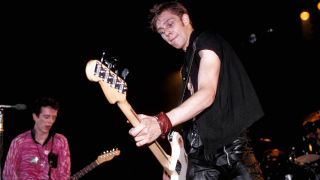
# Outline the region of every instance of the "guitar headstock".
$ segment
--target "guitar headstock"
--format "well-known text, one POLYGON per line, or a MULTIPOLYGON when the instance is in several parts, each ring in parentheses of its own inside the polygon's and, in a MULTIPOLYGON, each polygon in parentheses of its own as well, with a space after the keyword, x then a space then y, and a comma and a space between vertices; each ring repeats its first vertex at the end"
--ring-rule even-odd
POLYGON ((113 158, 120 155, 120 150, 116 149, 112 149, 111 151, 107 151, 102 154, 99 156, 98 157, 96 160, 97 163, 100 164, 105 162, 108 161, 112 160, 113 158))
POLYGON ((89 60, 86 65, 86 69, 85 70, 87 78, 91 81, 95 82, 99 82, 102 87, 104 93, 111 104, 115 103, 117 101, 125 100, 127 89, 127 83, 119 76, 113 71, 100 61, 98 60, 89 60))

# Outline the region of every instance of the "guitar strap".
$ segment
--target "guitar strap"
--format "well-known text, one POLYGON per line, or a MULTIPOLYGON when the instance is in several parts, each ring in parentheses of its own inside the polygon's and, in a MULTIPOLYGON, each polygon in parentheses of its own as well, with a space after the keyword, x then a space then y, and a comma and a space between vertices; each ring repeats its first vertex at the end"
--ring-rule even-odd
MULTIPOLYGON (((189 65, 188 65, 187 70, 186 76, 183 76, 183 78, 186 77, 186 78, 182 91, 179 104, 180 104, 184 101, 183 100, 185 93, 190 77, 191 68, 194 60, 194 56, 196 48, 196 44, 198 37, 196 37, 196 38, 193 42, 192 46, 193 50, 192 48, 192 53, 190 57, 191 58, 190 61, 189 65)), ((187 55, 186 57, 185 55, 185 63, 188 64, 187 55)))
MULTIPOLYGON (((193 42, 192 47, 192 53, 189 57, 190 57, 190 61, 188 65, 188 61, 187 58, 188 56, 186 54, 184 63, 189 66, 186 68, 187 72, 186 74, 182 74, 182 78, 184 79, 186 78, 185 82, 183 86, 180 98, 179 105, 182 104, 184 98, 185 92, 187 88, 188 83, 190 78, 190 74, 192 66, 194 59, 194 57, 196 49, 196 43, 198 38, 197 36, 193 42)), ((180 129, 179 132, 181 129, 181 125, 180 125, 175 128, 176 129, 180 129)), ((172 128, 169 133, 170 135, 173 130, 172 128)))

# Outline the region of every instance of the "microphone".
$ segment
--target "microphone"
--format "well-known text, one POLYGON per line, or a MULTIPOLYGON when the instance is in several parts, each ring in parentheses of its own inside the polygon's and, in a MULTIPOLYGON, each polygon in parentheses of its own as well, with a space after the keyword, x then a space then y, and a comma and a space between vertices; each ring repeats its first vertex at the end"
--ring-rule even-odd
POLYGON ((14 105, 0 105, 0 110, 3 109, 9 108, 13 108, 17 110, 24 110, 28 107, 24 104, 18 104, 14 105))

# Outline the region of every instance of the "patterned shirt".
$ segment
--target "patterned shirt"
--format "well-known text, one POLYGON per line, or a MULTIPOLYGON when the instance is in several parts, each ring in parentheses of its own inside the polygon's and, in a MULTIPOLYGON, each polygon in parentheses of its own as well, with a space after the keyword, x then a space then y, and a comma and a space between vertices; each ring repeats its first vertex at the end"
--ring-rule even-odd
POLYGON ((50 180, 67 180, 70 176, 71 163, 70 160, 70 152, 68 142, 65 136, 61 134, 57 133, 52 136, 42 145, 35 141, 32 135, 32 131, 30 130, 19 135, 12 140, 6 159, 3 172, 3 180, 50 180), (51 165, 49 165, 49 154, 55 154, 54 158, 50 158, 51 165))

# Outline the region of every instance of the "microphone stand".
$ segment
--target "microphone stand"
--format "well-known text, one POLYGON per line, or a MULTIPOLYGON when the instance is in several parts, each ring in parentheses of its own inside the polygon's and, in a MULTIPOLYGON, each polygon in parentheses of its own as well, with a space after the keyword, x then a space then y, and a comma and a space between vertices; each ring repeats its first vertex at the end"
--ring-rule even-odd
POLYGON ((3 108, 0 108, 0 180, 2 179, 2 163, 3 149, 4 149, 3 146, 3 136, 4 132, 3 123, 3 108))

